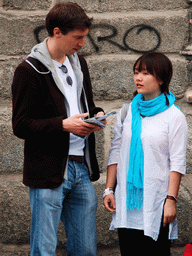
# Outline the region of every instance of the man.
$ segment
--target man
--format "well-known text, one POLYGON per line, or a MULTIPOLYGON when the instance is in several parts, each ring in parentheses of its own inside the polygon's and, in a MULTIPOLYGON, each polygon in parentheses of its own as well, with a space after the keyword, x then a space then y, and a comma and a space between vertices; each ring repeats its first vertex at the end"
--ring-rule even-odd
POLYGON ((50 37, 33 48, 29 57, 18 66, 15 72, 12 86, 13 98, 13 130, 15 135, 25 140, 23 183, 29 187, 29 195, 32 215, 31 224, 31 256, 38 256, 55 255, 57 240, 57 230, 61 219, 65 227, 67 239, 67 249, 68 255, 96 255, 96 219, 97 197, 91 182, 99 179, 98 165, 95 154, 95 141, 93 132, 99 130, 98 126, 87 123, 82 120, 88 116, 104 115, 103 110, 94 105, 89 73, 85 59, 76 53, 84 44, 85 37, 88 33, 92 20, 88 18, 83 9, 75 3, 59 3, 51 9, 46 18, 46 27, 50 37))

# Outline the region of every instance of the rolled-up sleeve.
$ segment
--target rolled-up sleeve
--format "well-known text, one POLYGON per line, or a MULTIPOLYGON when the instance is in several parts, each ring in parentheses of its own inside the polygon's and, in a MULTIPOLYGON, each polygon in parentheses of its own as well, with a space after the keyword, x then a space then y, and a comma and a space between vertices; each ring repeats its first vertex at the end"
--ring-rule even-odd
POLYGON ((118 114, 114 130, 114 136, 112 140, 111 147, 109 153, 108 166, 113 164, 117 164, 119 160, 120 149, 121 145, 122 135, 123 123, 122 125, 121 117, 122 109, 121 109, 118 114))
POLYGON ((169 143, 170 163, 170 171, 173 171, 181 173, 181 174, 185 174, 186 170, 186 154, 187 150, 188 132, 188 127, 186 119, 183 113, 179 112, 181 113, 175 117, 172 121, 169 127, 169 143))

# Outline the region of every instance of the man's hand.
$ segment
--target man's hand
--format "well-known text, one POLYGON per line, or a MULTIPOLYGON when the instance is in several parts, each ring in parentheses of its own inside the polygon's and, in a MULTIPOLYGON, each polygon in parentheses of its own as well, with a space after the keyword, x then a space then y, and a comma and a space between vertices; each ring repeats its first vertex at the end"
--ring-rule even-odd
POLYGON ((176 202, 174 200, 166 199, 166 201, 164 207, 164 213, 163 226, 165 227, 167 223, 172 223, 173 221, 176 217, 176 202))
POLYGON ((65 131, 76 134, 77 135, 85 137, 85 136, 89 135, 93 132, 100 130, 101 128, 95 125, 87 123, 81 119, 79 118, 84 118, 88 116, 88 113, 84 113, 82 114, 78 114, 71 117, 67 118, 62 121, 63 131, 65 131))

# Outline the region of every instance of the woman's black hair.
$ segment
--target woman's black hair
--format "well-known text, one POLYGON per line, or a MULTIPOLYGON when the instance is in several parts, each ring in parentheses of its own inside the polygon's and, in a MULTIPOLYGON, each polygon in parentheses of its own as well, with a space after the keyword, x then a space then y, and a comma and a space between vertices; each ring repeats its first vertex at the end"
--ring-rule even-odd
MULTIPOLYGON (((169 94, 169 85, 172 77, 173 69, 172 64, 168 57, 163 54, 164 53, 156 52, 151 52, 143 55, 139 58, 136 61, 133 67, 134 72, 137 65, 137 69, 139 72, 145 69, 146 70, 151 74, 158 80, 162 82, 161 86, 160 84, 161 93, 164 93, 166 98, 166 104, 169 105, 169 103, 168 99, 166 95, 169 94)), ((137 93, 137 90, 134 94, 134 97, 137 93)))

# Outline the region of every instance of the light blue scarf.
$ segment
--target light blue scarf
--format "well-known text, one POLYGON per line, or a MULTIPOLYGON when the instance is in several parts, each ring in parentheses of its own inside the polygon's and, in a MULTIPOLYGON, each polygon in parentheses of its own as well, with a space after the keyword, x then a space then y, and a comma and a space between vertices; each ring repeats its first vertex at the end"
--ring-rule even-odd
POLYGON ((167 95, 169 102, 169 106, 166 105, 166 98, 163 93, 159 96, 154 99, 148 101, 144 101, 144 96, 141 94, 137 94, 134 98, 131 105, 132 117, 132 134, 130 150, 129 164, 128 168, 127 183, 127 198, 126 202, 127 204, 127 208, 132 210, 141 208, 143 203, 143 190, 144 168, 144 158, 141 138, 142 126, 142 122, 141 115, 147 117, 155 115, 164 111, 173 105, 175 101, 175 97, 170 91, 167 95))

